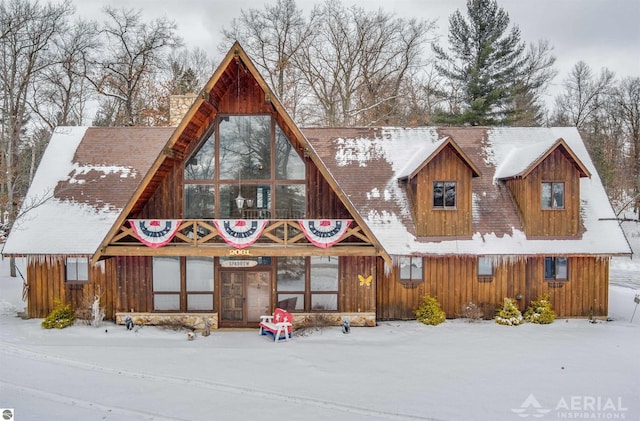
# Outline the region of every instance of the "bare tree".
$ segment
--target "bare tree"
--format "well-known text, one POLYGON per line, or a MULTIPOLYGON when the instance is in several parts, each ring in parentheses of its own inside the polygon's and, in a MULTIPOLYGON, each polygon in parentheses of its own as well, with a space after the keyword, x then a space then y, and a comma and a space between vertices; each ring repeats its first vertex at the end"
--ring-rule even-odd
POLYGON ((579 61, 573 68, 569 76, 564 82, 565 92, 556 98, 556 114, 554 117, 556 123, 567 124, 581 128, 585 125, 597 110, 598 98, 604 95, 608 95, 614 78, 614 74, 606 68, 602 69, 599 76, 595 79, 591 68, 583 61, 579 61))
POLYGON ((89 87, 85 77, 86 59, 98 46, 96 23, 79 20, 72 25, 67 30, 54 40, 54 44, 51 48, 52 52, 50 59, 52 63, 34 81, 31 87, 33 100, 30 104, 31 109, 39 118, 51 133, 56 126, 81 125, 83 121, 87 101, 91 99, 93 91, 89 87))
POLYGON ((544 122, 546 110, 542 97, 551 82, 557 74, 554 65, 556 59, 552 54, 553 49, 547 40, 540 40, 537 44, 531 43, 526 50, 524 62, 519 75, 514 85, 514 90, 511 104, 508 106, 509 124, 520 126, 541 126, 544 122))
POLYGON ((621 127, 628 142, 626 150, 630 150, 630 166, 632 169, 632 184, 630 197, 634 198, 634 210, 640 220, 640 77, 628 77, 621 80, 615 92, 614 99, 620 116, 621 127))
POLYGON ((2 161, 0 170, 2 174, 2 204, 12 219, 15 215, 17 187, 21 181, 23 190, 28 186, 28 181, 21 177, 17 168, 17 163, 21 150, 21 145, 28 137, 28 123, 30 119, 29 106, 29 95, 35 80, 52 65, 49 48, 55 38, 66 30, 67 20, 74 10, 68 1, 56 5, 50 4, 43 5, 25 0, 11 0, 0 3, 0 95, 1 104, 0 131, 0 140, 2 152, 2 161))
POLYGON ((295 119, 296 111, 302 100, 301 85, 302 78, 299 69, 293 64, 293 59, 306 44, 313 34, 315 14, 308 23, 301 9, 298 8, 294 0, 279 0, 273 5, 266 4, 264 9, 253 9, 243 10, 239 19, 233 21, 231 29, 223 29, 224 42, 220 46, 221 51, 226 50, 228 43, 238 40, 254 61, 256 65, 265 76, 270 86, 295 119))
POLYGON ((635 212, 640 212, 640 77, 628 77, 616 82, 612 72, 604 67, 597 76, 582 60, 575 65, 565 83, 565 92, 556 98, 556 107, 553 124, 561 125, 565 124, 574 125, 580 129, 590 154, 611 200, 619 204, 619 209, 626 204, 633 204, 635 212))
POLYGON ((421 53, 433 27, 433 22, 400 19, 381 10, 369 13, 358 7, 345 8, 339 1, 327 1, 313 12, 317 30, 295 57, 296 66, 300 69, 311 92, 307 109, 316 110, 316 115, 310 115, 312 123, 332 126, 362 124, 366 125, 394 121, 400 111, 396 107, 403 84, 421 67, 421 53))
POLYGON ((196 48, 191 50, 186 49, 182 49, 174 51, 169 55, 165 71, 169 93, 172 95, 180 95, 188 93, 195 93, 199 92, 215 70, 216 66, 212 59, 206 53, 202 48, 196 48))
POLYGON ((142 88, 145 82, 152 80, 161 68, 170 49, 181 44, 180 38, 175 34, 176 26, 174 22, 161 18, 148 22, 143 21, 140 11, 122 9, 118 10, 108 7, 104 10, 107 18, 102 31, 103 37, 103 50, 97 53, 94 58, 96 67, 95 73, 89 73, 88 78, 99 94, 104 96, 100 105, 101 109, 95 123, 103 125, 140 125, 144 119, 139 118, 145 102, 142 98, 144 94, 142 88))

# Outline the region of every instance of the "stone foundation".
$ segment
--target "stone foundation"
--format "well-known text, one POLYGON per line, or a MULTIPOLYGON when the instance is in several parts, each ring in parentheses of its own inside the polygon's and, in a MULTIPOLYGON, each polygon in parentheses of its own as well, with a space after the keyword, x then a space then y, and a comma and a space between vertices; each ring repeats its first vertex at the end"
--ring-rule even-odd
POLYGON ((293 326, 294 330, 298 328, 308 327, 335 326, 340 326, 344 317, 348 318, 352 327, 376 327, 376 318, 375 313, 293 313, 293 326))
MULTIPOLYGON (((124 325, 125 316, 130 315, 135 325, 148 325, 178 327, 182 327, 194 330, 198 332, 203 331, 205 327, 205 320, 208 320, 210 324, 210 329, 218 329, 218 313, 116 313, 116 324, 124 325)), ((376 320, 375 313, 293 313, 294 318, 293 323, 294 330, 299 328, 310 327, 333 326, 340 326, 344 317, 348 318, 352 327, 372 327, 376 326, 376 320)))
POLYGON ((218 313, 116 313, 116 324, 124 325, 125 318, 128 314, 132 318, 134 325, 152 325, 161 326, 182 327, 195 330, 199 332, 205 330, 205 321, 208 320, 210 324, 210 329, 218 329, 218 313))

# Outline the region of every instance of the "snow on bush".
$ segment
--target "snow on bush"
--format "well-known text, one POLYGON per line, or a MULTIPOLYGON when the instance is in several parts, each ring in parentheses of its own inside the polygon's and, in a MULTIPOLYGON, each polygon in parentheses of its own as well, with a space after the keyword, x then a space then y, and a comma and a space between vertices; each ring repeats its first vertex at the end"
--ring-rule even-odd
POLYGON ((432 297, 429 295, 425 295, 423 298, 423 303, 415 312, 417 320, 422 323, 429 325, 437 325, 445 321, 446 317, 445 312, 441 308, 439 303, 436 298, 432 297))
POLYGON ((516 326, 522 324, 524 321, 523 317, 520 311, 517 307, 514 300, 510 298, 505 298, 504 303, 502 307, 498 312, 494 320, 499 324, 503 325, 516 326))
POLYGON ((551 306, 548 295, 543 295, 536 300, 532 301, 530 305, 525 312, 524 316, 525 320, 532 323, 541 324, 548 324, 552 323, 556 319, 556 315, 551 306))
POLYGON ((46 329, 51 329, 53 328, 62 329, 67 327, 73 325, 75 318, 75 313, 71 308, 70 304, 65 305, 58 303, 56 307, 42 322, 42 327, 46 329))

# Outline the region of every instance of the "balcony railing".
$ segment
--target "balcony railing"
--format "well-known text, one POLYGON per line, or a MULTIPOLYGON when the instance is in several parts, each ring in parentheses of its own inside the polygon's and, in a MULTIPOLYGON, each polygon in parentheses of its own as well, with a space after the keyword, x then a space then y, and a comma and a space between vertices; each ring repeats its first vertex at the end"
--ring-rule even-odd
MULTIPOLYGON (((211 249, 222 248, 227 250, 231 247, 225 242, 211 220, 183 220, 180 225, 173 239, 162 248, 178 248, 182 247, 211 249)), ((316 248, 306 237, 297 221, 289 219, 268 220, 267 225, 255 243, 249 246, 253 249, 258 248, 316 248)), ((129 250, 126 254, 142 254, 140 253, 131 253, 132 248, 147 248, 136 236, 132 229, 126 221, 119 229, 102 254, 107 255, 123 254, 122 251, 129 250)), ((373 247, 373 243, 359 226, 352 223, 340 240, 332 248, 334 253, 342 248, 351 247, 356 247, 360 249, 373 247)))

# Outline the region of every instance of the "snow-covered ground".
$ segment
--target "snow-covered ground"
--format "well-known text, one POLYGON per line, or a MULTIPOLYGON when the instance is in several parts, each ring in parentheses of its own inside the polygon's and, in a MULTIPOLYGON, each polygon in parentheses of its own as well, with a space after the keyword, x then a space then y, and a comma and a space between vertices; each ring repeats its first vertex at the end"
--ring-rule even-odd
MULTIPOLYGON (((377 328, 353 328, 350 334, 343 334, 339 328, 325 328, 277 345, 253 331, 214 331, 210 336, 188 341, 185 333, 154 327, 142 327, 133 332, 107 322, 100 328, 78 325, 62 330, 43 330, 39 320, 21 320, 14 313, 24 305, 20 300, 21 280, 8 277, 7 260, 2 261, 0 280, 0 408, 12 408, 15 421, 38 420, 350 420, 397 419, 454 420, 583 419, 640 419, 640 310, 630 322, 636 307, 634 296, 640 293, 640 258, 615 258, 611 266, 610 322, 589 323, 585 320, 558 320, 550 325, 501 326, 489 321, 470 323, 452 319, 432 328, 415 322, 382 322, 377 328)), ((640 244, 640 235, 629 238, 635 248, 640 244)))

